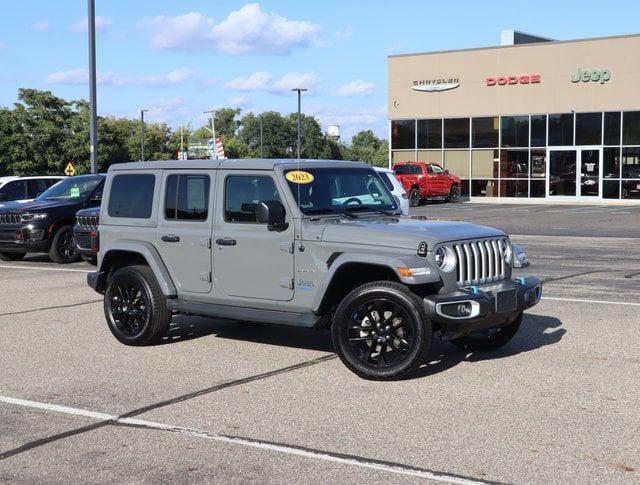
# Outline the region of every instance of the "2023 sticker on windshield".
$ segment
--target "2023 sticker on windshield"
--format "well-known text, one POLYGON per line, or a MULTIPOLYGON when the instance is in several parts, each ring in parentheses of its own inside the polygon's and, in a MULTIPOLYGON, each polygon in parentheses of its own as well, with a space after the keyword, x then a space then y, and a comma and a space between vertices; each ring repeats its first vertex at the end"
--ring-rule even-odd
POLYGON ((286 174, 286 179, 292 183, 301 184, 308 184, 314 181, 314 177, 311 173, 304 171, 291 171, 286 174))

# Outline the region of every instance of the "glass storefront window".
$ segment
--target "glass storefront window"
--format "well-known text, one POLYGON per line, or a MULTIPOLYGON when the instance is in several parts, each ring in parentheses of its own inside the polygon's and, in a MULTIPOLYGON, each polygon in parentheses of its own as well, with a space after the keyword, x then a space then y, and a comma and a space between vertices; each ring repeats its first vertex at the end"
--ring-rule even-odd
POLYGON ((469 118, 453 118, 444 120, 444 148, 469 148, 469 118))
POLYGON ((500 155, 500 178, 528 178, 529 170, 529 154, 528 150, 501 150, 500 155))
POLYGON ((622 158, 621 171, 623 179, 640 179, 640 148, 622 148, 622 158))
POLYGON ((620 148, 616 147, 607 147, 603 149, 603 178, 620 178, 620 148))
POLYGON ((620 199, 620 180, 604 180, 603 183, 603 198, 608 199, 620 199))
POLYGON ((499 154, 499 150, 474 150, 471 152, 472 164, 472 178, 498 178, 499 154))
POLYGON ((529 147, 529 116, 503 116, 501 119, 501 147, 529 147))
POLYGON ((499 143, 499 117, 484 117, 480 118, 472 118, 472 148, 491 148, 498 147, 499 143))
POLYGON ((456 175, 462 178, 469 178, 469 150, 446 150, 444 153, 444 168, 454 175, 456 175))
POLYGON ((620 145, 620 136, 621 112, 604 112, 604 145, 620 145))
POLYGON ((532 149, 531 152, 530 173, 532 178, 544 178, 546 175, 546 150, 532 149))
POLYGON ((623 114, 623 136, 622 145, 640 145, 640 111, 625 111, 623 114))
POLYGON ((543 147, 547 145, 547 115, 531 115, 531 147, 543 147))
POLYGON ((410 161, 415 161, 415 150, 399 150, 397 151, 392 151, 392 163, 410 161))
POLYGON ((495 180, 471 180, 471 197, 498 197, 498 181, 494 179, 495 180))
POLYGON ((546 180, 536 180, 532 179, 530 183, 530 197, 535 198, 542 198, 546 197, 546 180))
POLYGON ((594 113, 576 113, 576 119, 575 136, 577 145, 598 145, 602 144, 602 112, 596 112, 594 113))
POLYGON ((415 149, 415 120, 396 120, 391 122, 391 127, 392 149, 415 149))
POLYGON ((574 117, 572 113, 566 114, 552 114, 548 115, 548 125, 549 138, 548 142, 550 146, 569 146, 573 145, 573 121, 574 117))
POLYGON ((529 193, 528 180, 500 180, 500 197, 528 197, 529 193))
POLYGON ((640 199, 640 178, 639 180, 627 181, 622 180, 622 199, 640 199))
POLYGON ((417 120, 417 143, 419 149, 437 149, 442 147, 442 120, 440 119, 417 120))

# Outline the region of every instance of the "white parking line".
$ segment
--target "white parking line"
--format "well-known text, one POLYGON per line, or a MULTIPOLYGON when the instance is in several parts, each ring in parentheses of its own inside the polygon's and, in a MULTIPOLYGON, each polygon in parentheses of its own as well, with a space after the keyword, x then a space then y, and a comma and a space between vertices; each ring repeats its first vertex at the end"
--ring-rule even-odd
POLYGON ((177 433, 193 437, 220 442, 302 457, 311 459, 376 470, 391 473, 398 475, 411 476, 434 481, 464 485, 485 485, 487 482, 442 473, 434 472, 408 466, 390 464, 332 453, 327 453, 296 447, 251 440, 246 438, 227 436, 201 430, 170 425, 157 422, 130 418, 121 418, 117 416, 88 410, 21 399, 9 397, 0 396, 0 402, 48 411, 91 418, 103 422, 111 422, 138 426, 177 433))
POLYGON ((76 272, 88 273, 92 271, 86 270, 74 269, 66 268, 33 266, 19 265, 6 265, 0 264, 0 268, 17 269, 37 270, 44 271, 42 270, 49 271, 76 272))
POLYGON ((640 308, 640 303, 632 302, 626 302, 612 301, 600 300, 580 299, 568 298, 552 297, 544 296, 540 299, 544 300, 561 301, 584 303, 587 303, 609 305, 634 306, 639 306, 640 308))

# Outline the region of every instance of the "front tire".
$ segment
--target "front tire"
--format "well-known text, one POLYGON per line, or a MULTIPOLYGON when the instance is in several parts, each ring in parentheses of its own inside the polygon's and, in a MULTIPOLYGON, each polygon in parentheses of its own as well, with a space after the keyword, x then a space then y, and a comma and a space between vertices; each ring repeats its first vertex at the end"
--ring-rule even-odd
POLYGON ((159 341, 167 332, 171 319, 171 315, 159 285, 152 271, 148 266, 139 265, 124 267, 114 272, 109 278, 104 299, 104 306, 105 316, 110 330, 116 339, 125 345, 138 346, 150 345, 159 341))
POLYGON ((350 370, 362 378, 374 380, 390 380, 406 378, 413 373, 424 360, 430 348, 432 335, 431 325, 424 312, 421 299, 402 284, 385 281, 379 281, 360 286, 351 291, 340 303, 335 313, 331 328, 333 344, 340 359, 350 370))
POLYGON ((420 190, 417 188, 412 188, 409 194, 409 201, 410 207, 417 207, 420 205, 421 199, 420 190))
POLYGON ((54 237, 49 252, 50 259, 56 263, 63 264, 75 263, 81 260, 81 256, 78 251, 75 240, 72 226, 64 226, 59 228, 54 237))
POLYGON ((0 260, 5 261, 19 261, 23 259, 26 255, 26 253, 22 252, 0 252, 0 260))
POLYGON ((447 198, 447 202, 451 202, 454 203, 458 201, 460 197, 460 192, 459 187, 455 185, 451 187, 450 192, 447 198))
POLYGON ((497 327, 475 331, 468 335, 460 338, 451 340, 452 344, 466 351, 472 352, 479 351, 491 351, 496 350, 510 342, 519 330, 523 319, 523 312, 520 312, 513 322, 503 327, 497 327))

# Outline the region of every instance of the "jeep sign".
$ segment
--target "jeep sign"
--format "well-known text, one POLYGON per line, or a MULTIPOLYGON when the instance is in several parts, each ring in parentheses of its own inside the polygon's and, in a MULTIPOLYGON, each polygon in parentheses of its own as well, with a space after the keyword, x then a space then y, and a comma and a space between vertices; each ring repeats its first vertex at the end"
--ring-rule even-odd
POLYGON ((584 69, 579 67, 576 73, 570 77, 571 82, 575 83, 582 82, 587 82, 591 81, 596 82, 603 84, 611 79, 611 71, 607 69, 592 69, 594 70, 584 69))

